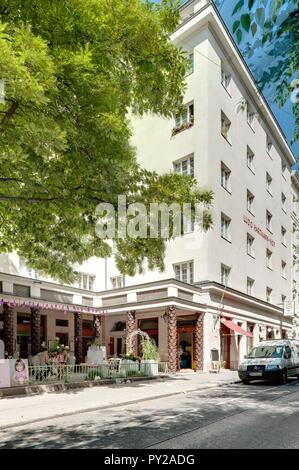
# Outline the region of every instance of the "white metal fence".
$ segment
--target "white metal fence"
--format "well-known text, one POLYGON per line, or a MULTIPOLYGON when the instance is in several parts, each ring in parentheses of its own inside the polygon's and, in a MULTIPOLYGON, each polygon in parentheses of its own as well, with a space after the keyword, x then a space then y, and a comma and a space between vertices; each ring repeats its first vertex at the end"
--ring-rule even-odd
POLYGON ((105 379, 111 379, 137 377, 143 377, 154 376, 159 374, 168 373, 168 366, 167 362, 153 363, 150 361, 124 361, 118 359, 105 361, 100 365, 94 366, 89 364, 71 365, 58 365, 54 364, 47 366, 29 366, 29 378, 30 384, 39 384, 73 382, 91 381, 105 379))

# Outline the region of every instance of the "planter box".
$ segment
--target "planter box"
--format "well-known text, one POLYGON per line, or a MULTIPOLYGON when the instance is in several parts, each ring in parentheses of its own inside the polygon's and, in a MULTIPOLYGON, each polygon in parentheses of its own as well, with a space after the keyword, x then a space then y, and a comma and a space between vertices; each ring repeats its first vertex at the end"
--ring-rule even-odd
POLYGON ((146 375, 147 376, 157 376, 158 374, 158 361, 152 360, 141 360, 140 367, 140 371, 146 375))
POLYGON ((128 374, 128 372, 138 372, 139 370, 139 361, 135 361, 124 359, 122 360, 121 360, 119 368, 120 374, 122 376, 127 376, 128 374))

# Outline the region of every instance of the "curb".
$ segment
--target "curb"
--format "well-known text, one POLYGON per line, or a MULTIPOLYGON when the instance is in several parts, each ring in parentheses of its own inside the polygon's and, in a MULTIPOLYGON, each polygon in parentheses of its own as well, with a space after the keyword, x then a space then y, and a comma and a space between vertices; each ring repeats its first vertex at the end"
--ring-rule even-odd
POLYGON ((156 395, 120 403, 112 404, 101 406, 93 407, 80 410, 75 410, 68 412, 62 413, 58 413, 54 415, 46 417, 38 418, 21 422, 13 423, 4 426, 0 426, 0 431, 3 431, 9 429, 39 422, 46 421, 67 416, 75 415, 80 414, 87 413, 100 410, 104 410, 117 408, 147 401, 150 401, 158 399, 165 398, 182 394, 192 393, 193 392, 210 388, 214 388, 240 383, 240 380, 231 380, 226 382, 220 383, 207 383, 197 387, 188 389, 182 391, 178 391, 165 394, 156 395))
POLYGON ((58 383, 40 384, 30 385, 23 387, 12 387, 0 389, 0 399, 10 398, 14 398, 30 396, 35 396, 40 395, 46 393, 50 393, 65 392, 70 390, 103 386, 110 385, 119 385, 125 383, 126 379, 131 381, 129 383, 140 381, 146 381, 155 380, 166 377, 166 375, 161 375, 157 376, 141 377, 137 377, 110 379, 103 379, 99 381, 87 381, 63 383, 58 383))

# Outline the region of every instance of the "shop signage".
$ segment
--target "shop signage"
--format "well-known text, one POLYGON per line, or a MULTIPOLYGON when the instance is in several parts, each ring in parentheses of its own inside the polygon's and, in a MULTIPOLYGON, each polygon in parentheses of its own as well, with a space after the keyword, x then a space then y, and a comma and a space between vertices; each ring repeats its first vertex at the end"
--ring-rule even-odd
POLYGON ((15 358, 13 359, 0 360, 0 388, 29 385, 28 359, 15 358))
POLYGON ((254 231, 268 242, 274 247, 275 245, 275 241, 269 237, 267 233, 266 233, 260 228, 252 221, 245 215, 244 215, 243 219, 245 223, 251 227, 254 231))

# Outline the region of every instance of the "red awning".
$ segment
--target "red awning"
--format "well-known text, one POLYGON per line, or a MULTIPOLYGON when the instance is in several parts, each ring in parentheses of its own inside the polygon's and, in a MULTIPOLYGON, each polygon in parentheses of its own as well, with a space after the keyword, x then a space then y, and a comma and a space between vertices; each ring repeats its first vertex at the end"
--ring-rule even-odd
POLYGON ((232 330, 241 335, 244 335, 249 337, 253 337, 253 334, 249 332, 246 331, 238 325, 231 320, 222 319, 221 322, 231 330, 232 330))

